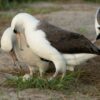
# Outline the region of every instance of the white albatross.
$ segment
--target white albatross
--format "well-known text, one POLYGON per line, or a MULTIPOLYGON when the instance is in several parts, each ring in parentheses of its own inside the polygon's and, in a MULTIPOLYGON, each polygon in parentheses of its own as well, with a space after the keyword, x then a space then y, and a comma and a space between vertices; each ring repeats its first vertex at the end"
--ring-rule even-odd
MULTIPOLYGON (((33 70, 32 70, 34 66, 35 66, 39 67, 39 65, 41 69, 40 68, 40 73, 45 73, 45 72, 48 68, 49 67, 50 67, 48 63, 50 62, 45 62, 44 60, 44 65, 42 67, 40 66, 39 61, 41 63, 39 58, 39 60, 35 60, 37 59, 33 52, 27 47, 26 46, 25 41, 22 37, 21 40, 22 38, 23 51, 20 51, 18 46, 17 43, 16 38, 14 33, 13 35, 13 32, 10 27, 6 29, 3 34, 1 38, 1 48, 2 50, 7 52, 10 53, 13 49, 14 55, 13 53, 15 59, 14 60, 15 63, 18 63, 18 59, 20 61, 21 59, 25 60, 23 61, 29 65, 29 67, 28 65, 30 72, 29 74, 25 74, 23 78, 24 80, 28 79, 32 76, 33 72, 33 70), (19 55, 21 55, 22 58, 17 57, 16 54, 19 55), (37 61, 38 63, 36 63, 37 61)), ((73 71, 75 66, 80 64, 88 60, 89 59, 90 59, 96 56, 97 55, 91 54, 66 54, 68 55, 64 54, 63 55, 65 58, 67 62, 67 70, 73 71)), ((12 55, 11 56, 12 58, 12 55)))
MULTIPOLYGON (((35 73, 37 69, 34 69, 33 71, 34 66, 40 67, 38 66, 41 64, 37 63, 39 64, 36 63, 40 61, 38 60, 34 60, 37 59, 36 57, 31 50, 27 47, 26 48, 25 40, 22 38, 23 51, 20 51, 18 46, 17 46, 15 33, 14 35, 13 32, 10 27, 6 29, 3 34, 1 38, 1 49, 6 52, 10 53, 10 55, 12 58, 14 62, 14 67, 16 63, 19 67, 20 63, 19 65, 18 61, 21 61, 22 58, 26 64, 27 63, 29 65, 28 67, 30 71, 30 73, 29 74, 25 74, 23 77, 23 80, 29 79, 32 75, 34 72, 35 70, 35 73), (23 57, 21 58, 17 57, 19 54, 23 57), (9 52, 12 52, 13 50, 13 54, 9 52), (17 52, 17 56, 16 55, 17 52), (26 54, 27 52, 27 56, 26 54)), ((66 54, 68 55, 63 54, 63 55, 65 58, 67 62, 67 70, 74 71, 74 67, 77 65, 81 64, 89 59, 90 59, 96 56, 97 55, 91 54, 66 54)), ((46 69, 47 71, 49 66, 50 68, 51 66, 50 67, 48 63, 50 62, 45 62, 44 60, 44 69, 43 66, 41 70, 40 68, 40 73, 45 73, 46 69)))
POLYGON ((16 37, 15 34, 12 33, 10 28, 9 28, 5 30, 1 38, 1 48, 3 51, 8 52, 12 59, 14 63, 14 66, 18 65, 19 68, 18 59, 14 50, 15 41, 16 37))
POLYGON ((29 46, 35 54, 42 58, 53 62, 55 66, 56 70, 52 78, 51 79, 57 76, 57 75, 60 71, 62 74, 62 79, 65 74, 67 68, 66 66, 66 62, 64 56, 62 56, 62 53, 65 53, 67 57, 67 54, 84 53, 86 53, 98 55, 100 54, 100 50, 94 45, 86 38, 82 35, 75 33, 63 30, 50 24, 46 23, 42 23, 42 22, 38 20, 34 17, 26 13, 19 13, 21 14, 17 14, 13 19, 11 23, 11 27, 14 32, 14 33, 18 35, 18 33, 24 33, 27 42, 29 46))
POLYGON ((44 71, 45 73, 45 71, 48 67, 49 63, 48 65, 48 62, 42 61, 37 55, 33 54, 33 52, 29 49, 31 48, 26 47, 26 46, 25 42, 23 38, 21 38, 22 40, 23 47, 23 51, 20 51, 16 38, 16 36, 11 29, 11 27, 10 27, 6 29, 3 34, 1 38, 1 49, 6 52, 9 53, 13 60, 14 64, 14 67, 16 63, 18 68, 19 66, 20 68, 20 63, 18 62, 22 62, 26 64, 27 64, 30 72, 29 74, 25 74, 23 77, 24 80, 28 79, 33 75, 33 71, 35 71, 38 69, 35 67, 39 67, 40 77, 44 71), (30 60, 33 59, 32 61, 30 60))

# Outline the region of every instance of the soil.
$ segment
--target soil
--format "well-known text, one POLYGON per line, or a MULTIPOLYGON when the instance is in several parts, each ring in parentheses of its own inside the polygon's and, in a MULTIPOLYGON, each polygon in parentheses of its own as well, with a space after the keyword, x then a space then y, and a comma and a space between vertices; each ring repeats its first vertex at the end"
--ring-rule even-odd
MULTIPOLYGON (((83 73, 79 78, 80 83, 78 84, 77 88, 76 88, 70 92, 71 91, 57 91, 45 90, 33 89, 28 89, 21 91, 18 92, 15 88, 7 88, 0 85, 0 100, 100 100, 100 57, 98 56, 94 58, 81 65, 77 66, 76 66, 75 70, 79 70, 78 69, 83 71, 83 73)), ((57 6, 63 7, 63 10, 62 10, 48 14, 34 15, 37 17, 41 19, 43 19, 55 25, 63 28, 64 29, 73 31, 84 35, 91 40, 91 41, 95 39, 96 35, 94 26, 94 22, 96 10, 100 5, 98 4, 61 4, 43 3, 37 3, 30 6, 42 7, 41 8, 45 6, 46 7, 55 6, 59 7, 57 6)), ((11 59, 6 53, 0 51, 0 67, 6 67, 10 66, 13 67, 11 59)), ((6 20, 0 20, 0 27, 1 25, 0 36, 1 36, 3 31, 10 25, 10 20, 4 21, 6 20)), ((4 75, 2 71, 0 74, 0 84, 5 83, 3 83, 5 79, 5 73, 4 75)), ((100 44, 100 43, 98 40, 97 43, 98 47, 100 44)))

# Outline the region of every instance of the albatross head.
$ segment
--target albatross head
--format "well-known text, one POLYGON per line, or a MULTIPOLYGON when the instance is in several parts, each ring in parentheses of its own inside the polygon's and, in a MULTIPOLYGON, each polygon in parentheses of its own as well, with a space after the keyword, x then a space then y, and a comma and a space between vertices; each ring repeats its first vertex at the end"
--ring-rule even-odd
POLYGON ((13 33, 16 34, 16 35, 18 42, 20 50, 22 50, 21 42, 21 38, 20 33, 23 33, 24 29, 23 26, 23 22, 21 22, 21 19, 17 14, 13 19, 11 23, 11 28, 13 33))
POLYGON ((31 28, 35 29, 36 28, 39 21, 40 20, 38 20, 34 17, 31 15, 27 13, 21 13, 17 14, 12 20, 11 25, 12 30, 16 33, 25 33, 26 28, 31 28))
POLYGON ((97 34, 96 40, 100 39, 100 8, 98 9, 97 10, 95 18, 95 24, 96 36, 97 34))
MULTIPOLYGON (((23 33, 24 33, 25 38, 26 40, 25 31, 31 29, 35 29, 36 28, 39 21, 34 17, 31 15, 27 13, 20 13, 18 14, 13 18, 11 23, 11 27, 13 31, 16 35, 17 36, 17 40, 18 40, 20 44, 19 44, 21 48, 21 39, 20 36, 21 38, 20 34, 23 33)), ((28 45, 27 44, 27 46, 28 46, 28 45)))
POLYGON ((11 26, 12 29, 15 34, 22 33, 24 32, 24 18, 23 13, 19 13, 21 14, 18 14, 12 19, 11 26))

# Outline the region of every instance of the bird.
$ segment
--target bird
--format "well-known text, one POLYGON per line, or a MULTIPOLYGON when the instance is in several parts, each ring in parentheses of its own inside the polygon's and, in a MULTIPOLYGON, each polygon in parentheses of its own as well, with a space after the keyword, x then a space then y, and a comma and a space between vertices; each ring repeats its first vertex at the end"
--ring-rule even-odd
MULTIPOLYGON (((14 65, 15 67, 17 64, 17 67, 21 67, 19 62, 23 62, 28 65, 29 70, 29 74, 25 74, 23 77, 23 80, 26 80, 30 78, 30 76, 31 78, 33 74, 33 70, 36 70, 32 68, 34 68, 34 66, 35 66, 39 67, 40 75, 41 77, 43 72, 44 73, 45 71, 48 67, 49 63, 45 61, 43 61, 39 58, 41 57, 39 57, 32 52, 31 54, 31 50, 27 47, 26 46, 24 43, 23 44, 23 51, 20 51, 19 48, 16 38, 16 36, 13 32, 11 28, 12 27, 8 27, 4 32, 1 38, 1 50, 2 50, 10 54, 11 58, 13 59, 14 65), (30 59, 33 59, 33 61, 30 61, 30 59)), ((22 38, 21 37, 22 41, 22 42, 24 42, 24 39, 22 38)))
POLYGON ((97 35, 96 40, 99 40, 100 38, 100 8, 98 8, 95 15, 95 27, 96 33, 97 35))
POLYGON ((15 34, 18 35, 22 33, 24 33, 27 43, 32 50, 35 54, 42 58, 50 61, 54 63, 56 70, 52 77, 49 79, 54 79, 61 71, 62 75, 62 79, 65 75, 66 71, 66 62, 64 56, 62 56, 62 53, 68 54, 85 53, 94 54, 99 55, 100 54, 100 50, 85 37, 83 35, 76 33, 61 29, 61 28, 55 26, 48 23, 42 22, 31 15, 27 13, 19 13, 13 18, 11 23, 11 27, 15 34))
MULTIPOLYGON (((10 30, 10 28, 7 28, 4 32, 1 38, 1 50, 6 51, 4 52, 8 52, 12 59, 15 67, 16 65, 20 65, 18 63, 18 59, 14 50, 14 46, 15 42, 14 42, 16 37, 15 34, 13 34, 10 30), (9 35, 9 33, 10 33, 10 34, 9 35)), ((20 66, 18 66, 18 67, 19 67, 20 66)))
MULTIPOLYGON (((16 39, 15 34, 13 34, 13 30, 12 32, 11 27, 10 27, 6 29, 3 34, 1 38, 1 48, 2 50, 7 52, 10 53, 13 48, 13 51, 17 60, 18 62, 18 60, 20 61, 19 57, 17 58, 16 54, 18 55, 20 52, 21 58, 22 56, 24 60, 24 62, 30 65, 34 65, 31 67, 29 66, 30 72, 29 76, 28 74, 26 74, 22 77, 24 77, 24 79, 26 79, 30 78, 30 74, 32 77, 33 72, 32 71, 32 67, 34 67, 35 64, 36 66, 38 65, 33 62, 36 62, 35 58, 36 58, 33 53, 34 52, 30 53, 30 54, 28 53, 32 51, 26 46, 26 43, 25 46, 23 43, 23 50, 21 53, 18 49, 19 48, 16 43, 17 42, 16 39), (30 59, 34 59, 33 60, 31 64, 30 59), (26 53, 28 54, 24 57, 23 56, 26 54, 26 53), (27 58, 26 61, 24 58, 27 58), (11 49, 8 49, 9 48, 11 49), (27 77, 29 78, 26 78, 27 77)), ((67 70, 72 71, 74 71, 74 68, 75 66, 80 64, 88 60, 89 59, 90 59, 96 56, 97 55, 91 54, 69 54, 65 55, 67 54, 62 54, 64 57, 67 63, 67 70)), ((42 68, 42 73, 45 73, 49 68, 48 69, 49 62, 47 62, 43 61, 48 64, 45 64, 44 68, 42 68)), ((15 67, 15 65, 17 62, 15 60, 14 58, 14 63, 15 61, 14 65, 15 67)), ((23 38, 21 38, 22 42, 22 43, 26 41, 23 40, 23 38)))

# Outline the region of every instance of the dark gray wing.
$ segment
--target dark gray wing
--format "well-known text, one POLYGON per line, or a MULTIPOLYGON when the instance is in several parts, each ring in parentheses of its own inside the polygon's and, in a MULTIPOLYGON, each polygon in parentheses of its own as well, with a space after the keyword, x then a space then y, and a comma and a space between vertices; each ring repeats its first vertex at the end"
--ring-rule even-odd
POLYGON ((50 40, 51 45, 61 52, 62 53, 88 53, 99 54, 99 49, 86 38, 84 36, 77 33, 70 32, 59 28, 50 24, 45 22, 45 23, 43 22, 42 24, 42 21, 38 27, 38 29, 39 29, 43 30, 46 34, 46 38, 47 38, 49 42, 50 40))

